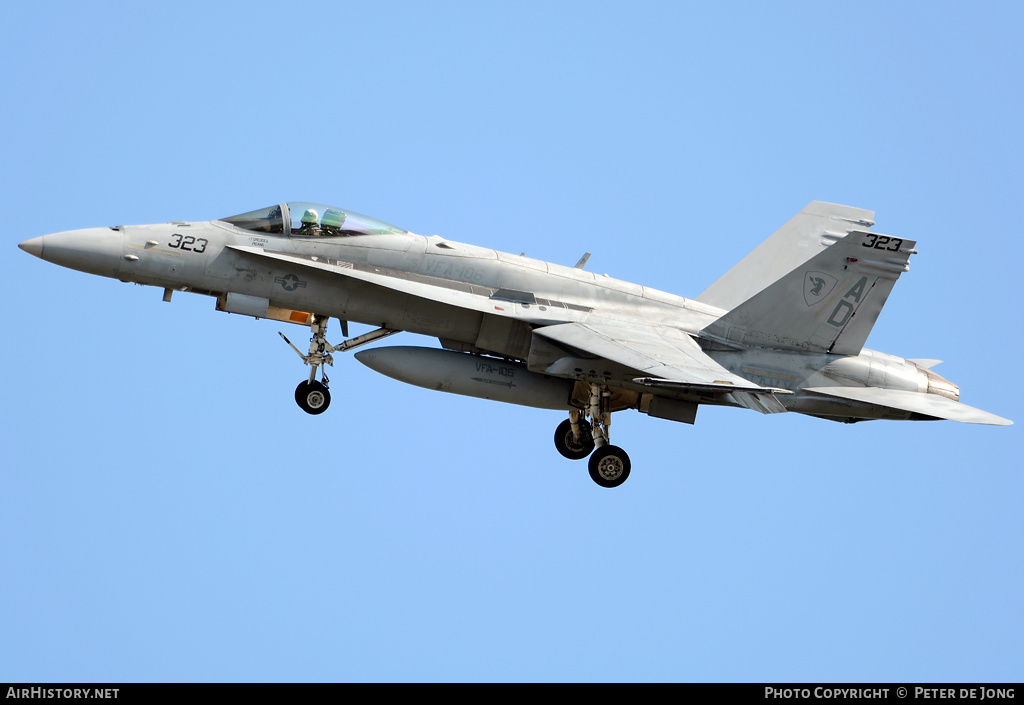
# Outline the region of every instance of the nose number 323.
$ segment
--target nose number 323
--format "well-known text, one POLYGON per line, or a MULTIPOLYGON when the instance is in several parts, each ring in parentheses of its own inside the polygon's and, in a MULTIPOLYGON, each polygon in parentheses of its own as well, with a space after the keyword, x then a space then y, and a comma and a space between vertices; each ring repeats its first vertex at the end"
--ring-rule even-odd
POLYGON ((199 253, 204 253, 209 241, 204 238, 196 238, 193 236, 184 236, 175 232, 172 236, 173 240, 168 245, 169 247, 199 253), (195 248, 194 245, 201 245, 195 248))

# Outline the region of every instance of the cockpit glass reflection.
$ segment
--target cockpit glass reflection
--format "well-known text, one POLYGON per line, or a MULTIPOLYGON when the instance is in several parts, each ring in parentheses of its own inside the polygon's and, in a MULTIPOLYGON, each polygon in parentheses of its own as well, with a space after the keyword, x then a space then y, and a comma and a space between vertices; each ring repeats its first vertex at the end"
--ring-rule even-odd
POLYGON ((407 231, 374 218, 348 210, 322 204, 305 202, 291 202, 221 219, 222 221, 252 232, 300 237, 348 237, 365 235, 402 234, 407 231))

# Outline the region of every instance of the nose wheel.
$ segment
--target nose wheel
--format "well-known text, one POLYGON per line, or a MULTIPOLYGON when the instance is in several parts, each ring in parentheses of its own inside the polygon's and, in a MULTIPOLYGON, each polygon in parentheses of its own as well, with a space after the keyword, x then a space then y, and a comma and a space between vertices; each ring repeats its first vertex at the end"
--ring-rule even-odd
POLYGON ((314 381, 303 381, 297 387, 295 391, 295 399, 300 408, 307 413, 313 415, 317 415, 325 412, 330 404, 331 397, 329 390, 325 383, 314 381))

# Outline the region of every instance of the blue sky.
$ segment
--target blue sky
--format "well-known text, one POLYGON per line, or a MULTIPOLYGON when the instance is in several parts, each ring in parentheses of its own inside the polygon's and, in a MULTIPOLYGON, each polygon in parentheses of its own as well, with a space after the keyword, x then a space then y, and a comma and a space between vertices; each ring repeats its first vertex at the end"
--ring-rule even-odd
MULTIPOLYGON (((3 317, 0 507, 0 681, 1020 681, 1024 662, 1024 527, 1020 426, 996 428, 946 422, 837 424, 805 417, 702 407, 694 427, 625 412, 616 415, 613 440, 630 452, 634 473, 618 491, 598 489, 582 464, 561 459, 550 440, 561 415, 431 392, 399 384, 345 357, 331 370, 333 405, 325 415, 309 418, 291 400, 304 368, 276 334, 285 325, 216 313, 212 299, 184 294, 162 304, 161 291, 60 269, 17 250, 22 239, 73 228, 224 217, 289 199, 333 203, 409 229, 570 265, 590 250, 589 270, 694 297, 812 199, 876 210, 876 231, 919 241, 867 345, 900 356, 944 359, 937 371, 960 385, 962 401, 1019 422, 1021 224, 1024 8, 1018 3, 369 3, 13 3, 3 9, 0 78, 4 96, 1 200, 7 213, 0 258, 9 286, 3 317)), ((384 344, 436 345, 403 333, 384 344)))

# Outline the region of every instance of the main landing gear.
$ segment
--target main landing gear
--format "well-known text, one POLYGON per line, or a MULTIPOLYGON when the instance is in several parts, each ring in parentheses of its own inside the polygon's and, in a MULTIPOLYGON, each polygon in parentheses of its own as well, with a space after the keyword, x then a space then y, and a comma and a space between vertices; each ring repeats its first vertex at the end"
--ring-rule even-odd
POLYGON ((605 385, 591 384, 589 405, 585 413, 590 419, 582 418, 584 414, 578 410, 571 410, 569 418, 557 426, 554 438, 556 448, 563 457, 578 461, 589 456, 589 473, 594 482, 603 487, 612 488, 621 485, 629 476, 631 464, 628 456, 624 450, 609 443, 611 416, 609 405, 611 393, 605 385))
MULTIPOLYGON (((302 359, 305 364, 312 367, 308 380, 299 383, 295 391, 295 400, 299 407, 308 414, 317 415, 326 411, 331 401, 329 382, 325 369, 326 365, 334 366, 332 353, 346 351, 367 343, 383 338, 398 332, 397 330, 381 328, 366 334, 347 340, 336 346, 331 345, 325 337, 329 316, 312 315, 310 325, 313 334, 310 340, 309 352, 305 355, 300 352, 283 333, 278 332, 285 341, 302 359), (321 368, 321 381, 316 380, 317 368, 321 368)), ((343 330, 347 335, 347 327, 343 321, 343 330)))

